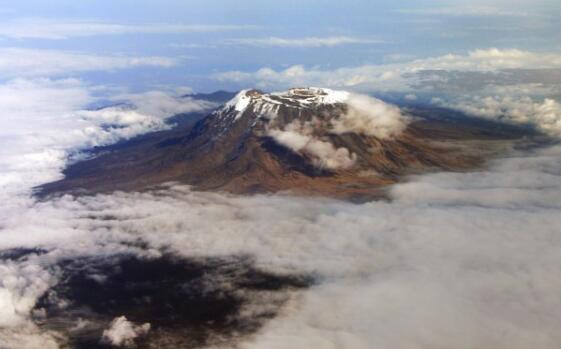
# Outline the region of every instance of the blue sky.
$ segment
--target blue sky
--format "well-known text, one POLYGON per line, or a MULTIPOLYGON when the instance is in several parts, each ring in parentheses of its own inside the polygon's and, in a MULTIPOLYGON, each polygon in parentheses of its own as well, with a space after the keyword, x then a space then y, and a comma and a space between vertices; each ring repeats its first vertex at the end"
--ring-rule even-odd
POLYGON ((152 65, 110 70, 98 69, 67 73, 97 84, 114 84, 140 90, 155 88, 159 86, 187 86, 204 92, 220 88, 236 89, 252 83, 215 78, 217 74, 230 71, 251 72, 264 68, 280 71, 295 65, 327 71, 344 67, 355 67, 405 62, 450 54, 464 55, 473 50, 493 48, 526 50, 539 53, 561 51, 561 26, 558 21, 561 5, 558 1, 402 1, 398 2, 310 0, 306 1, 209 0, 205 1, 69 1, 65 0, 43 1, 0 1, 0 47, 53 50, 91 55, 140 57, 163 57, 174 61, 171 66, 152 65))

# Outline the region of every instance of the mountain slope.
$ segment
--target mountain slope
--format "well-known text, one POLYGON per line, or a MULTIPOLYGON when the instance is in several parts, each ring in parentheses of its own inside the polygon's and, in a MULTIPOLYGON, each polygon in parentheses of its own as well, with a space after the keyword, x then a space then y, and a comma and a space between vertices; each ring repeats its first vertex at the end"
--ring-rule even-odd
POLYGON ((265 94, 255 90, 242 91, 226 104, 195 124, 190 130, 162 132, 156 136, 102 152, 92 159, 71 166, 65 171, 66 179, 41 187, 41 194, 72 191, 95 192, 118 190, 142 190, 165 182, 176 181, 190 184, 200 190, 217 190, 239 193, 290 191, 297 194, 330 196, 354 199, 370 198, 381 195, 384 186, 394 183, 403 175, 436 169, 465 170, 480 165, 486 152, 493 151, 502 140, 519 138, 525 133, 518 129, 489 124, 481 126, 455 120, 454 123, 406 115, 398 108, 371 97, 354 95, 346 92, 315 88, 289 90, 281 93, 265 94))

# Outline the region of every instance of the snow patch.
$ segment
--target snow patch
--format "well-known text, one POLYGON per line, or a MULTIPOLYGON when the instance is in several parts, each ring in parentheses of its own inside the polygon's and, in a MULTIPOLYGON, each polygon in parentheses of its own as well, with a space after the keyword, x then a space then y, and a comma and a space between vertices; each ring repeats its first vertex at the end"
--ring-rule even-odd
POLYGON ((225 104, 225 109, 229 109, 233 108, 237 113, 235 119, 238 119, 240 117, 250 104, 253 98, 249 94, 250 90, 242 90, 232 99, 225 104))
MULTIPOLYGON (((264 94, 254 90, 242 90, 220 110, 216 112, 219 117, 230 122, 238 120, 247 109, 251 107, 256 117, 251 127, 255 126, 259 119, 271 120, 277 117, 280 107, 303 109, 311 109, 321 105, 333 105, 338 104, 347 106, 347 112, 341 115, 334 115, 333 119, 328 127, 336 134, 347 133, 356 133, 383 138, 391 137, 397 135, 406 127, 408 120, 401 112, 399 108, 375 98, 348 92, 315 87, 307 88, 293 88, 287 91, 264 94), (234 116, 231 111, 235 111, 234 116)), ((223 129, 229 129, 226 124, 223 129)))
POLYGON ((253 102, 255 110, 260 109, 268 112, 273 111, 275 106, 284 105, 288 107, 304 108, 322 104, 332 104, 345 103, 351 94, 345 91, 338 91, 321 88, 311 87, 309 88, 294 88, 287 91, 267 94, 262 94, 254 90, 242 90, 232 99, 226 103, 219 114, 233 110, 237 111, 234 120, 237 120, 253 102))
POLYGON ((290 98, 295 98, 304 99, 300 102, 311 104, 309 103, 318 104, 330 104, 345 103, 349 97, 350 93, 345 91, 333 90, 324 88, 312 87, 307 88, 293 88, 286 92, 279 94, 281 97, 290 98))

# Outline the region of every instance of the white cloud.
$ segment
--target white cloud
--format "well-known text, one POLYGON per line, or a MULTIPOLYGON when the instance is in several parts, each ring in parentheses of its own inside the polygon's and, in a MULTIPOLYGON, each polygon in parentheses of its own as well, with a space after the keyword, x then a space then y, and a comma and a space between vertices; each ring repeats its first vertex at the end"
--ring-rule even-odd
POLYGON ((6 328, 24 325, 27 318, 31 312, 38 298, 48 290, 53 284, 53 277, 45 270, 39 266, 32 263, 22 263, 8 262, 0 266, 0 304, 2 311, 0 315, 0 327, 6 328))
POLYGON ((46 263, 53 258, 84 254, 92 255, 136 250, 120 242, 142 239, 152 248, 167 248, 185 257, 252 255, 259 268, 278 273, 310 273, 318 276, 318 284, 292 297, 281 313, 256 334, 239 345, 244 348, 355 348, 390 347, 419 348, 420 342, 429 347, 463 348, 484 347, 519 349, 538 346, 545 349, 559 347, 561 277, 558 272, 560 239, 557 228, 561 223, 558 211, 561 207, 561 148, 555 147, 530 154, 513 154, 507 159, 494 162, 488 169, 473 173, 443 173, 417 177, 391 189, 392 202, 375 202, 359 205, 330 200, 272 196, 239 197, 213 193, 197 193, 179 185, 154 193, 119 193, 80 198, 64 197, 52 202, 36 203, 5 221, 4 237, 0 246, 44 246, 56 249, 51 255, 38 258, 34 263, 46 263), (113 219, 94 219, 109 216, 113 219))
MULTIPOLYGON (((0 230, 4 229, 4 222, 21 214, 23 209, 35 201, 28 195, 34 186, 60 178, 62 169, 73 153, 82 148, 111 143, 143 133, 167 127, 163 120, 177 113, 206 110, 213 107, 212 103, 185 98, 178 99, 157 91, 140 94, 128 94, 117 97, 131 104, 132 108, 119 106, 95 110, 82 110, 83 106, 95 101, 91 91, 99 89, 75 79, 15 79, 0 85, 0 103, 3 107, 0 114, 0 201, 11 204, 2 206, 0 210, 0 230)), ((3 310, 0 314, 0 347, 37 348, 57 348, 53 334, 41 331, 29 321, 30 313, 38 298, 57 280, 57 276, 48 271, 41 262, 33 259, 20 263, 5 261, 0 262, 0 306, 3 310)), ((24 229, 27 238, 44 234, 39 224, 36 228, 24 229)), ((59 226, 61 233, 72 239, 82 234, 59 226)), ((27 220, 37 222, 36 218, 31 215, 27 220)))
POLYGON ((340 68, 333 70, 323 70, 316 68, 307 68, 302 65, 295 65, 279 71, 269 68, 262 68, 254 72, 233 71, 213 74, 213 78, 219 81, 225 81, 234 82, 242 84, 251 84, 261 88, 265 88, 283 89, 295 86, 317 86, 348 89, 366 90, 375 89, 383 90, 402 89, 407 85, 407 80, 403 78, 400 70, 404 67, 387 65, 383 66, 364 66, 349 68, 340 68))
POLYGON ((348 108, 347 112, 337 119, 333 121, 333 129, 334 133, 345 133, 350 132, 374 136, 383 139, 395 136, 402 132, 406 128, 408 121, 399 108, 372 97, 356 94, 350 94, 346 102, 348 108))
POLYGON ((426 8, 404 9, 399 10, 396 12, 411 14, 446 16, 463 16, 486 17, 524 17, 539 16, 539 14, 523 9, 513 9, 512 6, 508 8, 484 5, 476 5, 472 4, 465 6, 450 6, 426 8))
MULTIPOLYGON (((154 116, 162 118, 167 116, 198 111, 209 110, 219 106, 215 103, 201 100, 197 100, 190 98, 178 98, 162 91, 149 91, 144 93, 132 94, 124 94, 115 96, 111 99, 118 101, 126 101, 132 103, 134 106, 136 111, 142 114, 154 116)), ((180 90, 180 94, 185 93, 185 90, 180 90)))
POLYGON ((292 38, 271 37, 261 38, 246 38, 230 39, 225 41, 225 44, 254 46, 261 47, 291 47, 302 48, 331 47, 344 45, 357 44, 366 45, 383 43, 383 41, 377 39, 343 36, 334 36, 332 37, 314 37, 292 38))
POLYGON ((303 124, 295 120, 295 121, 286 126, 283 130, 277 129, 271 129, 266 132, 278 143, 287 147, 295 152, 306 156, 310 156, 313 164, 318 168, 337 169, 343 169, 352 167, 356 160, 356 154, 351 154, 347 148, 341 147, 337 148, 329 141, 320 139, 312 134, 313 128, 307 123, 303 124))
POLYGON ((146 66, 152 66, 165 68, 174 66, 177 63, 175 59, 163 57, 141 57, 119 56, 107 56, 83 53, 53 50, 39 49, 13 48, 0 48, 0 78, 58 76, 63 75, 67 76, 75 73, 91 71, 108 71, 146 66))
POLYGON ((0 113, 0 141, 3 145, 0 151, 0 187, 3 193, 2 200, 7 200, 7 196, 13 195, 23 189, 59 178, 61 170, 70 154, 77 149, 112 143, 120 139, 126 139, 139 134, 166 128, 165 118, 178 113, 209 110, 215 104, 186 98, 178 99, 157 91, 134 95, 130 94, 118 96, 119 100, 124 100, 133 104, 133 108, 119 106, 97 110, 83 110, 82 108, 95 100, 92 94, 96 87, 87 85, 76 79, 53 80, 49 79, 16 79, 0 85, 0 102, 3 107, 0 113))
POLYGON ((436 104, 463 111, 472 115, 493 119, 499 119, 503 121, 518 124, 528 124, 536 126, 538 129, 546 133, 557 137, 561 136, 561 104, 555 100, 547 98, 540 101, 537 101, 529 97, 491 96, 484 97, 476 96, 469 98, 461 98, 449 101, 436 100, 436 104))
POLYGON ((103 331, 102 340, 107 343, 113 346, 123 346, 128 347, 133 345, 136 338, 147 334, 151 327, 149 323, 146 323, 142 325, 135 325, 131 322, 127 320, 125 316, 121 316, 113 319, 109 329, 103 331))
POLYGON ((154 24, 132 25, 93 21, 81 20, 53 20, 41 18, 20 18, 11 21, 3 22, 0 26, 0 36, 18 39, 32 38, 57 40, 78 37, 83 37, 105 35, 146 34, 173 34, 182 33, 215 32, 254 30, 259 27, 251 25, 214 25, 196 24, 192 25, 180 24, 168 24, 164 23, 154 24))
POLYGON ((317 134, 319 130, 327 130, 332 134, 353 133, 377 137, 381 139, 395 136, 405 129, 409 119, 403 115, 398 107, 369 96, 349 93, 342 91, 330 91, 333 95, 337 95, 337 102, 346 104, 346 112, 325 119, 314 117, 311 121, 303 122, 297 119, 280 129, 267 125, 267 135, 271 136, 276 142, 302 155, 311 157, 311 161, 316 167, 332 169, 344 169, 352 167, 357 160, 357 156, 344 147, 337 147, 324 135, 317 134))
POLYGON ((510 49, 502 49, 493 48, 469 51, 466 55, 450 54, 435 57, 413 60, 408 62, 376 65, 366 65, 354 67, 344 67, 331 70, 324 70, 317 68, 307 68, 301 65, 296 65, 279 71, 269 68, 263 68, 253 72, 232 71, 214 74, 215 79, 221 81, 229 81, 246 84, 250 83, 262 88, 284 88, 292 86, 318 86, 353 89, 361 91, 389 91, 393 90, 406 91, 412 90, 410 85, 416 81, 416 74, 422 71, 438 70, 468 72, 492 72, 509 69, 546 69, 561 68, 561 54, 555 53, 542 53, 510 49))
MULTIPOLYGON (((238 346, 245 348, 444 348, 557 349, 560 345, 561 307, 560 238, 561 214, 561 147, 555 146, 526 153, 514 152, 474 173, 438 173, 413 177, 389 190, 392 201, 378 201, 358 205, 329 199, 260 195, 243 197, 214 193, 193 192, 180 184, 156 192, 122 193, 79 197, 65 196, 49 201, 36 202, 26 195, 32 186, 58 177, 68 151, 102 141, 114 141, 113 134, 103 135, 98 125, 117 122, 133 131, 145 121, 158 119, 131 115, 122 119, 75 111, 93 99, 88 87, 78 80, 14 80, 0 87, 0 100, 8 107, 0 113, 0 177, 21 180, 0 185, 0 250, 16 247, 44 247, 48 253, 22 260, 0 260, 0 302, 5 310, 0 316, 0 347, 56 348, 56 334, 39 330, 30 320, 30 310, 46 288, 58 279, 52 265, 61 259, 129 252, 150 256, 165 248, 187 258, 240 255, 254 257, 258 268, 276 273, 303 273, 317 276, 317 284, 292 296, 279 315, 238 346), (147 252, 133 246, 140 241, 146 242, 147 252)), ((125 340, 139 328, 122 318, 111 337, 125 340)), ((176 110, 176 105, 165 100, 160 107, 143 106, 142 110, 176 110)), ((543 102, 534 107, 541 110, 543 102)))

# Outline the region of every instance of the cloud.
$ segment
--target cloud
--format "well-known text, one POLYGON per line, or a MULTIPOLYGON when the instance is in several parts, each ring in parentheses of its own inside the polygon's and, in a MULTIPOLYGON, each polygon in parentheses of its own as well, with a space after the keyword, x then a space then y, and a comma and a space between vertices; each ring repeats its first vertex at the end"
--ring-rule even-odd
POLYGON ((166 68, 173 66, 178 62, 174 59, 163 57, 107 56, 75 52, 40 49, 14 48, 0 48, 0 78, 60 76, 68 76, 77 73, 92 71, 111 71, 121 69, 127 69, 152 66, 166 68))
POLYGON ((121 139, 126 139, 142 133, 164 129, 170 127, 165 123, 166 118, 180 113, 211 110, 215 104, 188 98, 175 98, 162 92, 154 91, 138 94, 126 94, 114 97, 129 104, 94 110, 84 110, 86 105, 96 101, 94 94, 97 88, 75 79, 15 79, 0 85, 0 102, 3 107, 0 113, 0 141, 3 145, 0 151, 0 185, 3 201, 23 188, 27 188, 59 178, 61 169, 69 157, 79 149, 113 143, 121 139))
POLYGON ((224 41, 226 44, 235 45, 242 45, 262 47, 283 47, 306 48, 329 47, 354 44, 355 45, 367 45, 384 43, 384 41, 373 39, 344 36, 335 36, 331 37, 314 37, 292 38, 269 37, 263 38, 245 38, 231 39, 224 41))
POLYGON ((458 71, 428 70, 422 71, 416 74, 415 81, 410 87, 422 91, 447 94, 453 96, 469 94, 505 95, 514 96, 554 96, 561 93, 561 69, 557 68, 545 69, 510 69, 495 71, 458 71))
POLYGON ((163 23, 153 24, 133 25, 104 22, 81 20, 54 20, 42 18, 20 18, 11 21, 3 22, 0 26, 0 36, 17 39, 47 39, 56 40, 67 39, 77 37, 84 37, 104 35, 150 34, 170 34, 191 33, 214 32, 241 31, 258 29, 258 27, 253 25, 230 25, 194 24, 190 25, 182 24, 169 24, 163 23))
POLYGON ((16 327, 25 324, 26 317, 31 313, 37 299, 49 289, 53 285, 51 275, 45 270, 31 263, 23 263, 19 264, 11 262, 0 265, 0 274, 1 278, 0 285, 0 304, 2 307, 2 313, 0 316, 0 327, 16 327), (20 297, 13 297, 16 293, 20 297))
POLYGON ((481 5, 469 5, 467 6, 450 6, 426 8, 404 9, 397 10, 397 12, 407 14, 409 14, 443 16, 451 16, 458 17, 462 16, 475 17, 527 17, 540 16, 537 13, 526 10, 514 10, 511 8, 504 8, 495 6, 481 5))
POLYGON ((118 101, 125 101, 133 104, 135 110, 142 114, 155 116, 161 118, 179 114, 199 111, 210 110, 219 106, 217 103, 185 97, 186 98, 178 98, 162 91, 148 91, 148 92, 133 94, 123 94, 112 97, 113 100, 118 101))
POLYGON ((537 101, 529 97, 491 96, 482 97, 480 96, 474 96, 470 98, 461 98, 449 101, 435 100, 436 104, 465 112, 472 115, 493 119, 498 119, 507 122, 517 124, 527 124, 535 126, 541 131, 547 134, 558 137, 561 136, 561 104, 555 100, 547 98, 540 101, 537 101))
POLYGON ((293 38, 271 37, 236 38, 224 40, 220 42, 202 44, 198 43, 176 43, 170 44, 170 47, 179 49, 184 48, 196 49, 201 48, 209 48, 213 49, 225 46, 248 46, 268 48, 272 47, 293 48, 310 48, 333 47, 347 45, 370 45, 386 43, 384 40, 370 38, 343 36, 333 36, 331 37, 309 37, 293 38))
POLYGON ((372 97, 356 94, 350 94, 346 102, 348 109, 341 117, 333 121, 333 133, 346 133, 350 132, 372 136, 383 139, 395 136, 402 132, 407 125, 408 121, 399 108, 372 97))
POLYGON ((204 48, 215 49, 219 47, 219 45, 215 44, 211 44, 191 43, 173 43, 168 46, 175 49, 181 49, 185 48, 190 49, 199 49, 204 48))
POLYGON ((284 130, 274 129, 268 129, 267 134, 280 144, 287 147, 297 153, 311 157, 312 164, 319 168, 336 169, 344 169, 352 167, 356 161, 356 154, 351 154, 347 148, 343 147, 336 148, 331 142, 324 140, 312 135, 313 129, 308 123, 303 124, 295 120, 295 121, 287 125, 284 130))
POLYGON ((254 72, 231 71, 213 74, 211 77, 218 81, 222 81, 233 82, 246 85, 250 84, 265 89, 269 88, 280 89, 284 89, 295 86, 318 86, 347 89, 352 88, 362 91, 372 89, 388 90, 397 89, 403 89, 407 84, 407 80, 401 76, 400 66, 394 66, 395 70, 391 70, 392 66, 364 66, 349 68, 340 68, 333 70, 323 70, 316 68, 307 68, 302 65, 295 65, 285 69, 277 71, 270 68, 262 68, 254 72))
POLYGON ((121 316, 114 319, 111 324, 110 328, 104 331, 102 339, 105 342, 113 346, 123 346, 128 347, 133 345, 136 338, 147 334, 151 327, 149 323, 146 323, 142 325, 135 325, 124 316, 121 316))
MULTIPOLYGON (((283 70, 276 70, 269 68, 262 68, 254 72, 231 71, 213 74, 213 79, 220 81, 228 81, 246 85, 252 84, 262 88, 286 88, 292 86, 318 86, 353 89, 360 91, 412 91, 411 86, 417 82, 417 75, 424 71, 469 72, 498 72, 508 70, 535 69, 561 69, 561 55, 556 53, 542 53, 510 49, 502 49, 492 48, 473 50, 464 55, 451 54, 414 60, 408 62, 376 65, 366 65, 354 67, 343 67, 331 70, 323 70, 319 68, 310 68, 300 65, 295 65, 283 70)), ((447 79, 437 74, 433 77, 439 79, 447 79)), ((430 77, 426 75, 422 78, 426 80, 430 77)))
MULTIPOLYGON (((190 258, 214 256, 251 255, 259 268, 276 273, 307 273, 318 276, 318 283, 309 289, 292 295, 280 315, 240 345, 244 348, 312 347, 325 348, 418 347, 420 342, 431 347, 470 347, 525 348, 539 344, 543 348, 556 348, 561 341, 559 334, 560 282, 557 267, 561 261, 558 250, 561 243, 557 231, 561 218, 557 213, 561 205, 561 150, 559 146, 530 153, 513 153, 509 158, 496 161, 488 168, 474 173, 442 173, 416 177, 392 188, 392 202, 372 202, 360 205, 324 199, 265 196, 242 197, 211 193, 192 192, 185 186, 175 185, 155 192, 123 193, 76 198, 67 196, 51 202, 36 203, 6 221, 1 246, 41 246, 53 251, 32 261, 38 264, 69 256, 106 254, 136 250, 124 242, 143 240, 152 250, 166 249, 190 258)), ((16 300, 25 292, 11 294, 16 300)))
MULTIPOLYGON (((516 150, 472 173, 436 173, 413 177, 389 190, 390 200, 356 204, 323 198, 307 198, 276 195, 237 196, 207 192, 192 192, 189 187, 175 183, 140 193, 116 193, 76 197, 68 195, 39 202, 29 197, 31 186, 58 178, 69 154, 86 146, 112 141, 152 129, 167 111, 188 108, 170 100, 154 92, 126 97, 137 102, 153 99, 149 104, 132 110, 113 110, 111 116, 93 111, 84 114, 82 104, 95 100, 90 87, 77 79, 18 79, 0 85, 0 101, 7 107, 1 111, 0 124, 0 231, 0 301, 3 311, 0 315, 0 347, 37 348, 57 348, 65 333, 56 333, 37 326, 43 314, 33 307, 50 286, 60 281, 60 261, 83 257, 100 258, 128 254, 150 259, 165 252, 187 258, 250 256, 257 269, 280 275, 312 275, 316 284, 303 291, 281 291, 288 301, 279 313, 250 337, 239 336, 241 348, 448 348, 558 348, 561 342, 560 264, 561 148, 557 145, 542 149, 516 150), (21 258, 7 254, 10 248, 29 248, 31 252, 21 258)), ((138 326, 119 316, 109 337, 125 340, 138 326)), ((267 313, 270 303, 243 310, 249 314, 267 313)), ((290 131, 306 136, 305 125, 296 125, 290 131)), ((548 110, 541 102, 527 110, 548 110)), ((305 144, 297 136, 289 144, 305 144)))
POLYGON ((346 103, 346 110, 340 114, 335 115, 331 118, 320 118, 314 117, 311 121, 303 122, 296 119, 282 129, 268 126, 266 133, 278 143, 301 155, 311 157, 311 162, 317 167, 331 169, 346 169, 352 167, 357 160, 357 156, 344 147, 337 147, 324 135, 315 134, 317 130, 328 130, 332 134, 352 133, 377 137, 381 139, 395 136, 405 129, 408 119, 403 115, 398 107, 386 103, 378 99, 364 95, 350 94, 343 91, 332 91, 333 94, 337 94, 342 102, 346 103))

